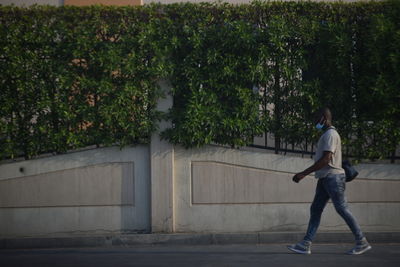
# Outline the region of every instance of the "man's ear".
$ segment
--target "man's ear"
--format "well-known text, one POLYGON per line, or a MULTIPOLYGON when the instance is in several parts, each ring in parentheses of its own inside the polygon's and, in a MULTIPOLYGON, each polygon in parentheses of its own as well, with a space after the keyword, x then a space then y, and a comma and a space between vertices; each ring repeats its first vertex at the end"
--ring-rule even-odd
POLYGON ((323 115, 322 114, 318 121, 318 123, 323 124, 325 124, 326 120, 325 116, 323 115))

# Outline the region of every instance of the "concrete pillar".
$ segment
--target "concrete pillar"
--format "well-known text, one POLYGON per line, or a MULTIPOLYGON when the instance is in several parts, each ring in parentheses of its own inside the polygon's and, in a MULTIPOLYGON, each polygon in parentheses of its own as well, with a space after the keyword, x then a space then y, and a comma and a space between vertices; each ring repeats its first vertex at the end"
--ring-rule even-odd
MULTIPOLYGON (((164 140, 161 140, 159 133, 165 129, 171 126, 171 122, 165 121, 161 121, 159 124, 159 130, 152 135, 150 149, 151 171, 151 224, 152 232, 174 232, 174 205, 173 200, 174 188, 173 184, 174 172, 174 150, 173 145, 164 140)), ((165 112, 172 107, 173 101, 172 96, 169 94, 170 90, 170 85, 165 81, 160 81, 159 84, 166 94, 166 98, 160 99, 157 106, 157 110, 165 112)))

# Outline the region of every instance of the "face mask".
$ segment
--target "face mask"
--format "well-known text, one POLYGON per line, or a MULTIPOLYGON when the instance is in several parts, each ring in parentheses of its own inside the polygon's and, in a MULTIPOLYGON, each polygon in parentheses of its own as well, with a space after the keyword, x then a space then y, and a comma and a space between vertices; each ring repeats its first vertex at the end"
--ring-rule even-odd
MULTIPOLYGON (((319 121, 316 125, 316 127, 318 130, 322 130, 324 126, 324 122, 322 125, 319 121)), ((321 119, 322 121, 322 118, 321 119)))
POLYGON ((317 123, 316 126, 316 127, 318 130, 322 130, 324 126, 324 124, 317 123))

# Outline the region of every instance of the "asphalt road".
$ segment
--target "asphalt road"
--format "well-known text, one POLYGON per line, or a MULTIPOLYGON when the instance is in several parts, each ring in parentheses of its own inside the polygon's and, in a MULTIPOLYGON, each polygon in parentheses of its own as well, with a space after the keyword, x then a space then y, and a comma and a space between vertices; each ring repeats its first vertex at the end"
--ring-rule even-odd
POLYGON ((287 250, 285 244, 247 245, 221 245, 175 246, 146 246, 124 247, 98 248, 48 249, 0 250, 0 267, 11 267, 16 266, 21 267, 72 266, 76 267, 91 266, 99 267, 108 266, 116 267, 123 266, 166 266, 170 267, 181 266, 225 266, 229 267, 236 266, 273 266, 288 267, 292 266, 301 267, 305 266, 342 267, 349 266, 354 267, 358 266, 367 267, 400 267, 400 244, 374 244, 372 249, 363 255, 353 256, 343 254, 353 245, 349 244, 314 244, 311 255, 298 255, 287 250))

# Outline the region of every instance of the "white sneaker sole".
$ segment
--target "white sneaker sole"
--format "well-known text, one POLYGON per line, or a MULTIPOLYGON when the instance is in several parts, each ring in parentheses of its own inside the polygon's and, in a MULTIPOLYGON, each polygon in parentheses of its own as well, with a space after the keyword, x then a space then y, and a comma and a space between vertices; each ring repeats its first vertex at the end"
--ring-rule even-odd
POLYGON ((299 254, 303 254, 308 255, 312 253, 309 251, 298 250, 290 246, 287 246, 288 249, 299 254))
POLYGON ((349 255, 360 255, 373 248, 370 246, 369 246, 364 249, 356 252, 352 250, 346 253, 349 255))

